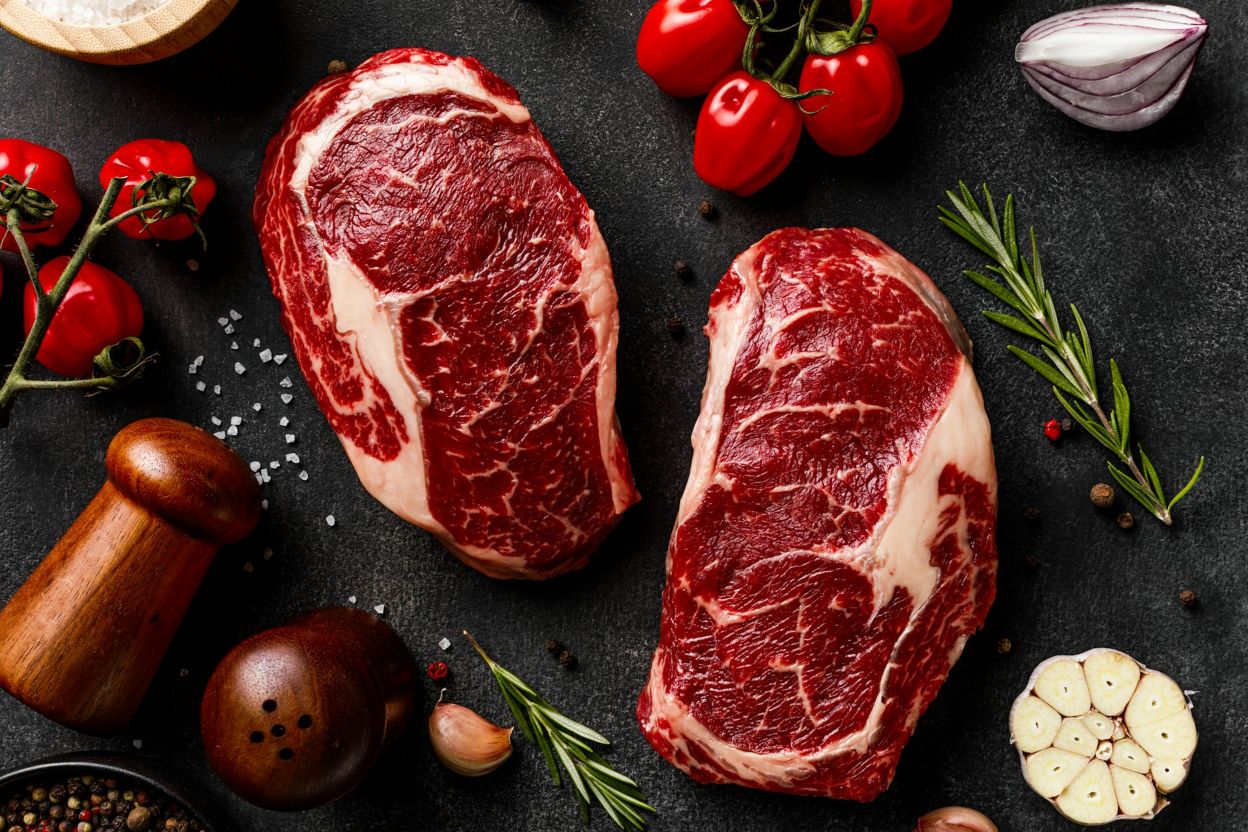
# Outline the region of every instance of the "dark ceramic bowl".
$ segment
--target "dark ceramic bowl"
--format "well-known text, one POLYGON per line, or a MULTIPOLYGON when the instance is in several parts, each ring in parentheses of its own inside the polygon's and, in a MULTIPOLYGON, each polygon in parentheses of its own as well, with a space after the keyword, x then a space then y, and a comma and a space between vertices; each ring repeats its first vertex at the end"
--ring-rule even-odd
POLYGON ((233 832, 233 828, 205 809, 195 792, 179 775, 172 773, 156 762, 149 759, 118 753, 85 751, 65 754, 46 758, 0 775, 0 800, 7 800, 11 792, 33 781, 45 782, 61 777, 71 777, 88 774, 128 781, 170 798, 181 805, 202 824, 206 832, 233 832))

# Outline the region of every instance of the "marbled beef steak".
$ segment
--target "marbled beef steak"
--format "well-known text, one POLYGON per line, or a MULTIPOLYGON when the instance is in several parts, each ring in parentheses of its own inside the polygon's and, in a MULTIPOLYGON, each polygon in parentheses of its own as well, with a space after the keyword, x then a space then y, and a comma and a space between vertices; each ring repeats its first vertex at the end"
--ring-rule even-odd
POLYGON ((268 151, 257 189, 254 217, 267 267, 300 368, 369 492, 396 513, 435 534, 462 560, 488 575, 542 579, 581 566, 637 495, 614 413, 618 316, 609 253, 586 201, 569 180, 513 88, 472 59, 417 49, 399 49, 376 55, 352 72, 328 76, 295 107, 268 151))
POLYGON ((856 229, 811 230, 788 228, 773 233, 738 257, 712 296, 707 333, 711 343, 708 376, 694 433, 692 467, 670 544, 660 641, 637 713, 645 735, 662 755, 696 779, 799 794, 869 801, 889 786, 904 745, 971 635, 982 625, 995 594, 996 477, 988 422, 969 360, 969 340, 947 302, 925 274, 877 238, 856 229))

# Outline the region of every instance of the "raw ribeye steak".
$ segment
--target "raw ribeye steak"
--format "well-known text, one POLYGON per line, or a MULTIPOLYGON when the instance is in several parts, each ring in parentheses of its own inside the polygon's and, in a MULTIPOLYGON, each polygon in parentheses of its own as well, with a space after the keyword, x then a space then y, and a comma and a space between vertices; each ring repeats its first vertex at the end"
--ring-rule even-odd
POLYGON ((583 565, 622 512, 638 498, 614 413, 618 312, 608 251, 585 199, 569 180, 513 88, 473 60, 420 49, 399 49, 376 55, 352 72, 328 76, 297 104, 268 150, 257 190, 254 218, 267 268, 298 363, 367 490, 394 512, 437 535, 460 559, 488 575, 542 579, 583 565))
POLYGON ((972 633, 981 626, 994 597, 997 560, 995 544, 996 480, 989 425, 969 360, 969 341, 947 302, 926 275, 878 239, 857 229, 786 229, 773 233, 738 257, 711 297, 709 371, 693 436, 694 456, 670 545, 660 640, 637 714, 644 733, 661 755, 700 781, 736 784, 775 791, 867 801, 888 787, 906 742, 972 633))

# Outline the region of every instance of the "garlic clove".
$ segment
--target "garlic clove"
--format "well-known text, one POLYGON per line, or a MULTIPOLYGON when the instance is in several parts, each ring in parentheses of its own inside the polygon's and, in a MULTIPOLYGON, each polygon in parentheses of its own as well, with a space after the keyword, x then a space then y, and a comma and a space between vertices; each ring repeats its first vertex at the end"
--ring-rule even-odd
POLYGON ((1147 773, 1149 769, 1149 757, 1138 744, 1128 739, 1123 739, 1114 743, 1114 746, 1110 761, 1115 766, 1139 773, 1147 773))
POLYGON ((465 707, 439 700, 429 718, 429 734, 434 753, 442 764, 455 773, 471 777, 488 774, 503 764, 512 754, 511 736, 513 729, 498 726, 465 707))
POLYGON ((988 818, 980 812, 964 807, 952 806, 935 810, 918 819, 914 832, 998 832, 998 827, 988 818))
POLYGON ((1089 757, 1094 755, 1098 746, 1095 738, 1080 719, 1069 717, 1063 720, 1056 737, 1052 743, 1054 747, 1089 757))
POLYGON ((1172 760, 1157 760, 1152 763, 1150 773, 1157 788, 1161 792, 1167 794, 1178 788, 1185 781, 1187 774, 1187 767, 1183 762, 1172 760))
POLYGON ((1139 727, 1129 726, 1133 737, 1154 759, 1185 759, 1191 756, 1197 744, 1197 733, 1194 721, 1189 711, 1185 710, 1170 717, 1139 727))
POLYGON ((1148 777, 1141 773, 1111 765, 1110 772, 1119 809, 1122 814, 1131 817, 1140 817, 1147 814, 1153 810, 1157 801, 1157 792, 1148 777))
POLYGON ((1134 659, 1118 651, 1106 650, 1090 655, 1084 663, 1084 671, 1093 704, 1100 713, 1109 717, 1118 716, 1128 704, 1139 683, 1141 674, 1140 667, 1134 659))
POLYGON ((1098 740, 1108 740, 1113 736, 1115 725, 1112 720, 1095 711, 1089 713, 1082 718, 1083 723, 1089 732, 1098 740))
POLYGON ((1187 710, 1187 697, 1172 679, 1161 674, 1151 674, 1140 682, 1135 695, 1126 709, 1125 716, 1127 730, 1134 734, 1137 729, 1187 710))
POLYGON ((1097 825, 1110 822, 1118 816, 1118 805, 1108 764, 1099 760, 1092 760, 1075 778, 1057 798, 1057 804, 1062 813, 1070 820, 1087 825, 1097 825))
POLYGON ((1081 716, 1091 710, 1091 700, 1083 669, 1078 662, 1070 658, 1061 658, 1052 662, 1039 673, 1034 685, 1034 691, 1037 696, 1064 716, 1081 716))
POLYGON ((1028 696, 1019 700, 1013 709, 1011 717, 1011 729, 1015 744, 1023 753, 1032 753, 1052 745, 1062 722, 1062 717, 1051 707, 1035 696, 1028 696))
POLYGON ((1027 758, 1025 766, 1026 778, 1034 790, 1042 796, 1049 798, 1054 798, 1061 794, 1089 764, 1088 757, 1065 750, 1050 747, 1036 753, 1027 758))

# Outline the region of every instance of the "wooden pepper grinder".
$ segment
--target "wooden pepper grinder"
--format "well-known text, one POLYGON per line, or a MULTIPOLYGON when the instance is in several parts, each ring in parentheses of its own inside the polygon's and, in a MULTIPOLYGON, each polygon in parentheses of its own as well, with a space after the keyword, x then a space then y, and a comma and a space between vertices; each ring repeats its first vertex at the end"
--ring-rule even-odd
POLYGON ((135 422, 116 434, 106 456, 107 479, 100 491, 0 613, 0 686, 29 707, 58 722, 84 732, 106 735, 122 731, 138 708, 192 598, 219 547, 243 539, 259 521, 260 490, 246 464, 223 443, 191 425, 171 419, 152 418, 135 422))
POLYGON ((226 785, 243 798, 263 808, 286 811, 314 808, 343 796, 361 782, 382 752, 400 735, 414 714, 418 667, 400 637, 380 619, 358 609, 341 607, 316 610, 284 626, 260 633, 241 643, 223 659, 208 683, 201 710, 201 728, 209 761, 226 785))

